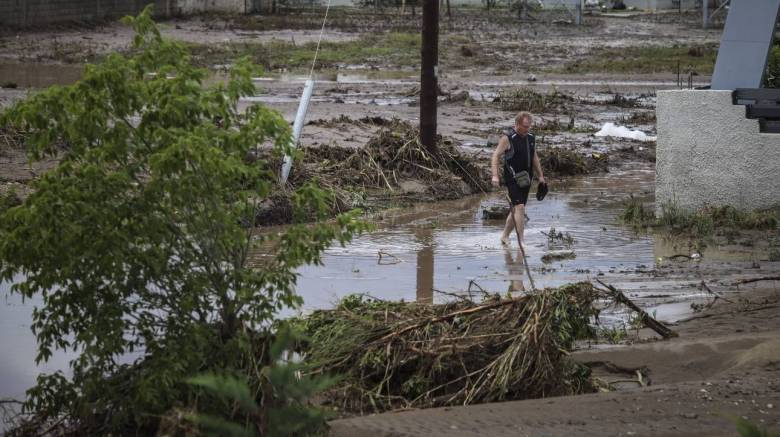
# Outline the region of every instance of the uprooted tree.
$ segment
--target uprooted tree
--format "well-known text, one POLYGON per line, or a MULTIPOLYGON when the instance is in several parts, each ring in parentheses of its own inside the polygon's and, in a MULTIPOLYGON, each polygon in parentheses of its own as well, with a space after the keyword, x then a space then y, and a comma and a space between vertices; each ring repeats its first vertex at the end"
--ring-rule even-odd
MULTIPOLYGON (((33 313, 32 328, 38 340, 37 363, 44 362, 59 350, 76 350, 79 356, 70 363, 72 377, 60 372, 40 376, 26 399, 27 427, 81 433, 153 433, 167 413, 176 412, 175 417, 198 417, 192 413, 214 412, 231 421, 240 410, 203 396, 204 379, 186 383, 194 375, 210 373, 225 381, 243 380, 260 407, 252 409, 253 417, 239 416, 245 430, 263 432, 279 424, 279 410, 295 418, 284 431, 291 432, 315 416, 295 412, 297 396, 307 391, 275 387, 269 340, 276 312, 302 303, 294 291, 296 266, 316 262, 334 239, 344 243, 363 228, 353 212, 324 223, 294 224, 281 233, 260 233, 245 225, 253 217, 258 204, 274 190, 276 177, 263 161, 244 160, 248 153, 263 144, 273 144, 278 153, 289 152, 289 127, 277 113, 256 105, 241 113, 236 109, 239 98, 254 91, 249 61, 237 61, 226 82, 205 86, 206 71, 192 67, 186 50, 177 43, 162 38, 147 9, 137 17, 124 19, 137 31, 130 56, 112 54, 99 64, 87 66, 82 80, 71 86, 48 88, 0 114, 0 124, 22 131, 31 159, 58 156, 61 163, 33 183, 34 192, 22 203, 0 214, 0 276, 13 284, 12 292, 41 301, 33 313), (264 263, 249 267, 248 258, 261 245, 264 263)), ((322 218, 332 197, 310 184, 292 194, 296 207, 307 220, 322 218)))

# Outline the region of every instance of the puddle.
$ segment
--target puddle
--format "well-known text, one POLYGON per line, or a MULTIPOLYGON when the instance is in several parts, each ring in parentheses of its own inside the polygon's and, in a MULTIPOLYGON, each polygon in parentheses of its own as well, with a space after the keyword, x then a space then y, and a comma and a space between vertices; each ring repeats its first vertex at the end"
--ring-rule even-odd
MULTIPOLYGON (((724 284, 749 275, 765 275, 780 268, 780 263, 762 262, 760 271, 752 270, 756 259, 764 257, 765 248, 757 247, 726 248, 714 245, 703 250, 699 260, 669 260, 670 255, 690 252, 693 243, 640 234, 616 221, 623 200, 632 195, 653 198, 655 172, 651 164, 635 164, 622 170, 603 175, 573 179, 565 188, 555 188, 543 202, 530 201, 528 212, 530 218, 525 231, 527 259, 536 288, 553 287, 577 281, 601 279, 616 286, 643 305, 658 305, 658 315, 676 319, 681 307, 661 307, 665 303, 683 302, 690 312, 690 302, 705 295, 697 287, 703 278, 716 278, 724 284), (546 235, 551 227, 574 238, 572 247, 550 246, 546 235), (577 257, 547 264, 541 262, 542 255, 562 249, 573 250, 577 257)), ((346 248, 334 247, 325 252, 322 266, 305 267, 299 270, 298 291, 304 298, 306 310, 330 307, 343 296, 352 293, 366 293, 381 299, 413 301, 418 300, 441 302, 451 297, 445 293, 463 293, 471 286, 472 292, 480 288, 492 293, 517 292, 531 288, 518 250, 502 248, 498 240, 503 224, 503 220, 482 220, 481 211, 485 205, 503 204, 503 193, 492 193, 449 202, 441 202, 388 213, 378 223, 379 230, 358 238, 346 248)))

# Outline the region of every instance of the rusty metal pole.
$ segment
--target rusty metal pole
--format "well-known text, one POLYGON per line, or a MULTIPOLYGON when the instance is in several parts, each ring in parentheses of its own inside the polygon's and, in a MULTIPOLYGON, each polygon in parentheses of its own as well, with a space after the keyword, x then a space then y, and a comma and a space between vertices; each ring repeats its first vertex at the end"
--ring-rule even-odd
POLYGON ((437 122, 438 59, 439 4, 439 0, 423 0, 422 35, 421 58, 421 80, 420 103, 420 140, 423 146, 430 151, 434 151, 436 146, 437 122))

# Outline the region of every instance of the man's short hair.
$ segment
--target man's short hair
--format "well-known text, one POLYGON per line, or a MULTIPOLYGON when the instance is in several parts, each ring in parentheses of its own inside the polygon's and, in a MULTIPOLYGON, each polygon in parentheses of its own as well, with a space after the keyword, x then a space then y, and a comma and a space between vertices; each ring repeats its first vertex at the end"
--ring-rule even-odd
POLYGON ((516 123, 520 123, 523 119, 528 119, 531 123, 533 120, 533 116, 530 112, 526 111, 522 111, 517 114, 515 121, 516 123))

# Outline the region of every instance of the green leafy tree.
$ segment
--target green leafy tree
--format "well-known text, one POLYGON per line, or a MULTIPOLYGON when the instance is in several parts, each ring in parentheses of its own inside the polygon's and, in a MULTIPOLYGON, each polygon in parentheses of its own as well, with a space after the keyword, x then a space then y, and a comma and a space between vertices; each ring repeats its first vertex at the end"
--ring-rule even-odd
MULTIPOLYGON (((40 376, 29 392, 25 408, 43 422, 57 421, 85 432, 146 432, 157 428, 159 417, 172 408, 185 407, 194 400, 193 388, 185 380, 194 374, 228 372, 245 375, 256 399, 271 399, 258 370, 268 363, 267 331, 278 311, 302 303, 294 290, 297 266, 319 262, 321 254, 335 239, 343 244, 364 227, 352 212, 326 222, 293 224, 280 233, 262 233, 240 224, 252 219, 259 204, 276 188, 276 177, 264 161, 247 162, 246 155, 263 144, 273 144, 277 153, 289 151, 290 129, 278 113, 257 105, 239 113, 238 98, 255 92, 251 77, 254 67, 245 59, 236 62, 227 81, 205 86, 206 71, 192 67, 188 53, 180 44, 162 38, 147 9, 138 16, 124 19, 136 32, 131 55, 112 54, 99 64, 87 66, 82 80, 71 86, 54 86, 19 103, 0 115, 0 124, 24 130, 30 157, 60 156, 60 164, 33 182, 33 193, 20 205, 8 208, 0 216, 0 277, 8 282, 21 272, 24 278, 11 289, 25 297, 41 296, 43 304, 34 309, 32 327, 38 341, 37 363, 48 360, 56 350, 74 350, 80 353, 70 364, 72 377, 59 372, 40 376), (261 266, 249 266, 250 254, 263 251, 261 266)), ((333 198, 310 184, 291 194, 295 206, 308 221, 323 219, 333 198)))
POLYGON ((274 392, 279 401, 269 408, 264 408, 257 403, 246 380, 242 376, 219 374, 202 374, 187 380, 190 384, 199 387, 207 394, 221 400, 220 408, 213 412, 195 411, 184 414, 188 420, 196 424, 209 435, 220 436, 251 436, 256 435, 253 429, 226 416, 225 411, 241 410, 247 418, 253 418, 255 422, 267 422, 265 429, 269 435, 287 436, 308 432, 319 432, 324 421, 323 411, 306 407, 306 400, 335 382, 332 378, 320 376, 315 377, 302 375, 305 368, 301 363, 284 362, 283 355, 292 348, 301 340, 300 334, 293 332, 289 326, 281 325, 276 337, 269 350, 271 363, 260 371, 268 383, 268 388, 274 392))
POLYGON ((765 81, 765 86, 769 88, 780 88, 780 46, 776 45, 773 45, 770 50, 768 58, 764 81, 765 81))

